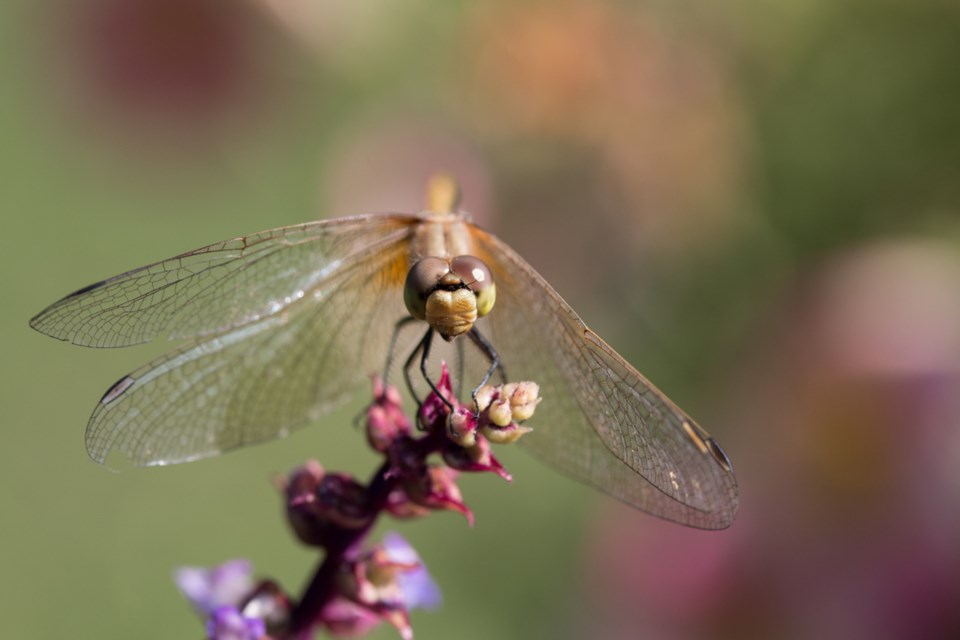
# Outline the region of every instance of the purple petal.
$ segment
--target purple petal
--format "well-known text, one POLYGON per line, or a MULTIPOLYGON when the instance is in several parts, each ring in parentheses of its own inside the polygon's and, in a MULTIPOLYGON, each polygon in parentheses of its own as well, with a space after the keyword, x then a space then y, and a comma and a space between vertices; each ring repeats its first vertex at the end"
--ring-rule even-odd
POLYGON ((257 640, 263 637, 266 633, 264 622, 258 618, 249 618, 242 615, 235 606, 222 606, 213 611, 207 622, 207 636, 209 640, 257 640))
POLYGON ((226 605, 237 606, 249 593, 253 587, 251 562, 239 559, 229 561, 209 569, 197 567, 182 567, 175 572, 174 579, 179 589, 191 603, 195 609, 203 615, 210 615, 219 607, 226 605))
POLYGON ((440 605, 442 600, 439 588, 432 578, 415 550, 399 533, 389 532, 383 537, 383 546, 390 560, 398 563, 411 564, 418 564, 417 568, 406 571, 397 572, 397 581, 403 593, 404 603, 408 610, 416 608, 434 609, 440 605))

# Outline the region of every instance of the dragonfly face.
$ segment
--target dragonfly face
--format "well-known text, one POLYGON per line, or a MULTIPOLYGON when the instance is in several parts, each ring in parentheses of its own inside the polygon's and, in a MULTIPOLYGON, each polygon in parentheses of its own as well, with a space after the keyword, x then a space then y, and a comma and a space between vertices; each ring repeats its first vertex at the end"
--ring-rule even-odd
MULTIPOLYGON (((738 490, 730 462, 716 441, 595 334, 535 270, 504 242, 476 226, 456 208, 455 189, 443 181, 431 189, 426 213, 354 216, 281 228, 211 245, 86 286, 50 306, 31 320, 33 328, 59 339, 90 347, 122 347, 164 336, 186 340, 178 349, 128 374, 111 387, 96 406, 87 427, 86 442, 89 455, 102 464, 112 452, 121 452, 137 465, 162 465, 197 459, 277 437, 317 419, 351 397, 371 372, 382 369, 396 321, 412 314, 449 341, 478 327, 494 347, 513 380, 537 380, 543 398, 530 434, 522 441, 532 453, 552 466, 616 498, 654 515, 699 528, 724 528, 732 522, 738 506, 738 490)), ((467 368, 468 381, 487 367, 484 361, 467 368)))
POLYGON ((489 313, 495 301, 495 286, 489 268, 480 260, 472 256, 458 256, 453 258, 427 257, 418 261, 410 268, 404 287, 404 299, 407 309, 413 318, 426 321, 428 325, 448 341, 471 330, 477 319, 489 313))

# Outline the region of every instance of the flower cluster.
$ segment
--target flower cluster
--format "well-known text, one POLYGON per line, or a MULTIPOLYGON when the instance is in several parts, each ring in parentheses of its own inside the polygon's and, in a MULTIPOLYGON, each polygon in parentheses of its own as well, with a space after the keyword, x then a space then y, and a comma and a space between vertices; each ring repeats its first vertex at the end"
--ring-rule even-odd
POLYGON ((379 544, 368 544, 366 539, 381 512, 402 519, 417 517, 442 509, 462 513, 472 525, 473 514, 463 501, 456 479, 459 472, 492 472, 509 481, 511 477, 492 453, 490 443, 512 443, 531 429, 518 423, 531 417, 540 400, 537 384, 525 382, 483 387, 476 392, 474 406, 463 406, 453 394, 448 370, 445 364, 435 390, 420 404, 415 421, 419 429, 405 416, 399 391, 374 378, 374 400, 366 412, 366 435, 369 445, 384 457, 382 464, 366 484, 347 474, 327 471, 316 461, 310 460, 279 483, 284 497, 287 517, 294 534, 304 544, 324 550, 324 557, 303 594, 296 600, 269 579, 255 584, 249 562, 233 560, 213 569, 182 568, 174 577, 180 589, 207 623, 207 637, 213 640, 305 640, 321 629, 334 636, 356 636, 383 622, 393 625, 404 639, 413 637, 408 614, 412 608, 434 608, 440 604, 440 593, 414 549, 399 534, 387 533, 379 544))

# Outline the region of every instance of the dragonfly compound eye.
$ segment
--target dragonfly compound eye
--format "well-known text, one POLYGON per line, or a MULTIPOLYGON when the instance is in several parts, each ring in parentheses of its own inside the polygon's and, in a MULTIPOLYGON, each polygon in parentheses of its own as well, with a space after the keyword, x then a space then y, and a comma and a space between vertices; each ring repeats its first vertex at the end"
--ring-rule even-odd
POLYGON ((490 269, 482 260, 473 256, 465 256, 454 257, 450 263, 450 269, 477 297, 477 314, 479 318, 490 312, 494 305, 496 297, 496 289, 490 269))
POLYGON ((404 302, 411 315, 417 319, 422 320, 426 319, 426 301, 428 297, 437 287, 441 279, 450 272, 450 267, 446 260, 435 257, 429 257, 418 261, 413 265, 408 273, 404 287, 404 302))

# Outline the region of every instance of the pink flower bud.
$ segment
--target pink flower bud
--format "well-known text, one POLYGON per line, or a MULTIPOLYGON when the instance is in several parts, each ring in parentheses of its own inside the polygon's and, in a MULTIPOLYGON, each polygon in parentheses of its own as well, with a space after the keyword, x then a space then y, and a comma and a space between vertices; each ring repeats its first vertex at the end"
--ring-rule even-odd
POLYGON ((515 388, 509 396, 513 420, 519 422, 526 420, 533 416, 536 407, 542 399, 539 396, 539 385, 533 382, 525 381, 516 384, 515 388))
POLYGON ((406 492, 410 499, 419 505, 433 509, 455 511, 464 514, 472 527, 473 521, 473 515, 463 502, 460 490, 455 482, 456 472, 446 467, 432 465, 427 467, 424 474, 404 484, 406 492))
POLYGON ((301 467, 294 470, 286 481, 278 482, 285 495, 288 521, 296 536, 305 544, 313 546, 321 545, 325 537, 321 531, 318 521, 318 516, 315 503, 316 499, 316 491, 324 477, 324 471, 320 463, 315 460, 310 460, 301 467))
POLYGON ((373 381, 375 400, 367 409, 366 420, 366 432, 368 441, 373 449, 380 452, 385 452, 398 437, 407 436, 411 431, 411 426, 403 411, 401 396, 395 387, 385 385, 380 377, 374 376, 373 381))
POLYGON ((494 401, 489 407, 487 411, 489 419, 493 424, 499 427, 505 427, 512 422, 512 410, 509 402, 506 398, 500 397, 494 401))
POLYGON ((452 441, 462 447, 472 447, 476 442, 476 436, 477 422, 472 413, 466 408, 461 406, 456 409, 450 417, 450 421, 448 435, 452 441))
POLYGON ((329 540, 345 529, 357 529, 367 525, 375 515, 367 500, 366 488, 345 474, 325 474, 317 461, 311 461, 293 472, 284 487, 288 520, 294 532, 303 543, 313 546, 325 546, 329 540))
POLYGON ((487 409, 498 394, 496 388, 490 385, 485 385, 476 391, 476 410, 478 413, 487 409))
POLYGON ((492 424, 484 427, 481 431, 490 441, 496 444, 509 444, 514 442, 527 433, 532 432, 531 428, 513 423, 509 423, 506 427, 499 427, 492 424))
POLYGON ((355 480, 347 474, 326 474, 316 493, 318 509, 322 516, 337 526, 349 529, 358 529, 369 524, 375 515, 372 511, 367 501, 366 487, 355 480))
POLYGON ((479 434, 475 439, 475 443, 473 447, 450 446, 444 449, 442 453, 444 462, 453 469, 469 472, 493 472, 509 482, 513 481, 512 477, 503 467, 492 453, 489 440, 479 434))
POLYGON ((400 519, 409 519, 426 515, 430 513, 430 509, 412 501, 409 497, 404 489, 400 488, 393 491, 389 494, 386 504, 386 510, 394 517, 400 519))
POLYGON ((342 597, 337 597, 328 604, 323 610, 322 622, 332 636, 337 637, 354 637, 364 635, 381 623, 381 617, 369 609, 342 597))
POLYGON ((449 372, 446 362, 441 362, 441 378, 437 381, 436 386, 440 393, 439 397, 436 392, 431 391, 422 404, 418 416, 419 423, 428 431, 438 431, 447 427, 450 410, 448 403, 457 406, 456 398, 453 393, 449 372))

